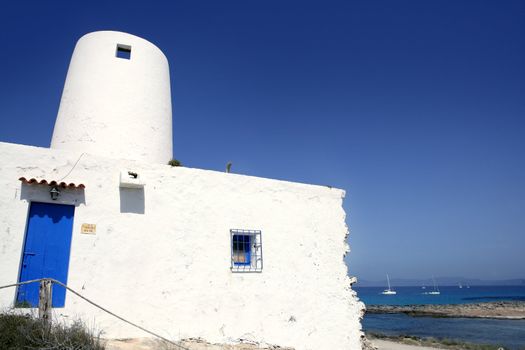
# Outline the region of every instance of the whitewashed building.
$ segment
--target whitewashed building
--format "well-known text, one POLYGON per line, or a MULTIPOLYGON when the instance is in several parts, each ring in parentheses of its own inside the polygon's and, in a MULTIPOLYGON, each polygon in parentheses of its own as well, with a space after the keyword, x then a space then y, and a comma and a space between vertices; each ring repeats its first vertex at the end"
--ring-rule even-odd
MULTIPOLYGON (((156 46, 131 34, 104 31, 87 34, 78 41, 71 60, 50 148, 0 143, 0 285, 44 277, 52 277, 65 283, 85 296, 116 313, 174 340, 198 337, 213 343, 233 343, 244 340, 290 347, 300 350, 357 349, 361 347, 361 319, 363 306, 352 289, 343 257, 349 251, 345 240, 348 233, 342 203, 345 192, 339 189, 212 171, 165 165, 172 157, 172 120, 168 60, 156 46)), ((54 315, 65 319, 82 318, 94 322, 109 337, 142 337, 146 334, 101 311, 55 284, 53 291, 54 315)), ((35 305, 38 285, 0 290, 0 307, 35 305)))

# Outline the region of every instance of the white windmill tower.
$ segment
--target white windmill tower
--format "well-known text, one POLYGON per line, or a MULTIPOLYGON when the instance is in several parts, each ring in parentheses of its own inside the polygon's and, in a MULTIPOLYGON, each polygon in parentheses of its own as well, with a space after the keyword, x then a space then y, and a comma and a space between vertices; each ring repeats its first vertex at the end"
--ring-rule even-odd
POLYGON ((84 35, 77 43, 72 56, 62 96, 50 148, 75 150, 81 152, 103 155, 114 158, 130 159, 156 163, 167 163, 172 157, 172 113, 169 68, 167 58, 155 45, 141 38, 126 33, 109 31, 100 31, 84 35))

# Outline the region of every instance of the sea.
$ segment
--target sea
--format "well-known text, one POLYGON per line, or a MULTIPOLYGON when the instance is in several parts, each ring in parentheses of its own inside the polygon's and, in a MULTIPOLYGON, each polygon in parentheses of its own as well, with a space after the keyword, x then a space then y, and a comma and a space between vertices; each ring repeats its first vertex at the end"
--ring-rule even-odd
MULTIPOLYGON (((441 339, 452 339, 464 342, 495 345, 512 350, 525 350, 525 320, 507 320, 493 319, 414 317, 403 314, 366 314, 363 320, 363 327, 365 331, 395 336, 400 335, 411 335, 423 338, 431 337, 441 339)), ((397 293, 396 295, 384 295, 380 293, 386 288, 380 287, 354 287, 361 301, 368 305, 405 305, 428 304, 462 304, 495 301, 525 301, 525 285, 519 286, 461 286, 447 286, 439 287, 440 295, 430 295, 425 293, 433 290, 433 287, 394 287, 397 293)))

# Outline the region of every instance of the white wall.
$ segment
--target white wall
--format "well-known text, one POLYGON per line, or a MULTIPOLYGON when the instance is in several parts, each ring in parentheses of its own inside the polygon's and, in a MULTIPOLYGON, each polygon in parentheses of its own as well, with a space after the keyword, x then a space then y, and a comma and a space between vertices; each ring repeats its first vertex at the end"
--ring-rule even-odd
POLYGON ((51 143, 51 148, 75 150, 117 158, 130 159, 166 164, 172 157, 172 119, 170 81, 168 61, 160 49, 148 41, 127 33, 108 31, 101 31, 87 34, 80 38, 75 47, 69 67, 51 143), (116 58, 117 43, 131 46, 131 59, 116 58))
MULTIPOLYGON (((173 339, 199 337, 211 342, 232 342, 242 338, 293 347, 299 350, 360 349, 360 318, 363 307, 350 287, 343 255, 347 249, 345 242, 347 230, 342 202, 344 190, 210 171, 111 159, 85 154, 65 181, 86 184, 85 191, 64 191, 57 203, 76 204, 68 282, 69 286, 116 313, 173 339), (230 268, 230 232, 232 228, 262 230, 264 266, 262 273, 231 273, 230 268), (132 170, 142 175, 147 184, 144 191, 119 189, 120 170, 132 170), (97 235, 80 234, 81 223, 97 224, 97 235)), ((0 143, 0 285, 17 282, 29 201, 50 201, 47 187, 23 185, 17 179, 22 176, 57 180, 69 172, 81 153, 0 143)), ((80 316, 104 329, 107 337, 134 337, 147 335, 99 311, 74 295, 67 293, 65 309, 55 309, 56 315, 80 316)), ((15 296, 15 289, 0 290, 0 307, 12 306, 15 296)))

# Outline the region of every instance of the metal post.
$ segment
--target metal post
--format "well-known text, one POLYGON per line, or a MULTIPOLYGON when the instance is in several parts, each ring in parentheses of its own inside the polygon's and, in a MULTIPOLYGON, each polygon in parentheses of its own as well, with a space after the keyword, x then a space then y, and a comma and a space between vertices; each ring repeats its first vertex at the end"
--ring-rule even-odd
POLYGON ((47 279, 40 280, 39 295, 39 317, 46 325, 50 325, 52 316, 52 284, 51 280, 47 279))

